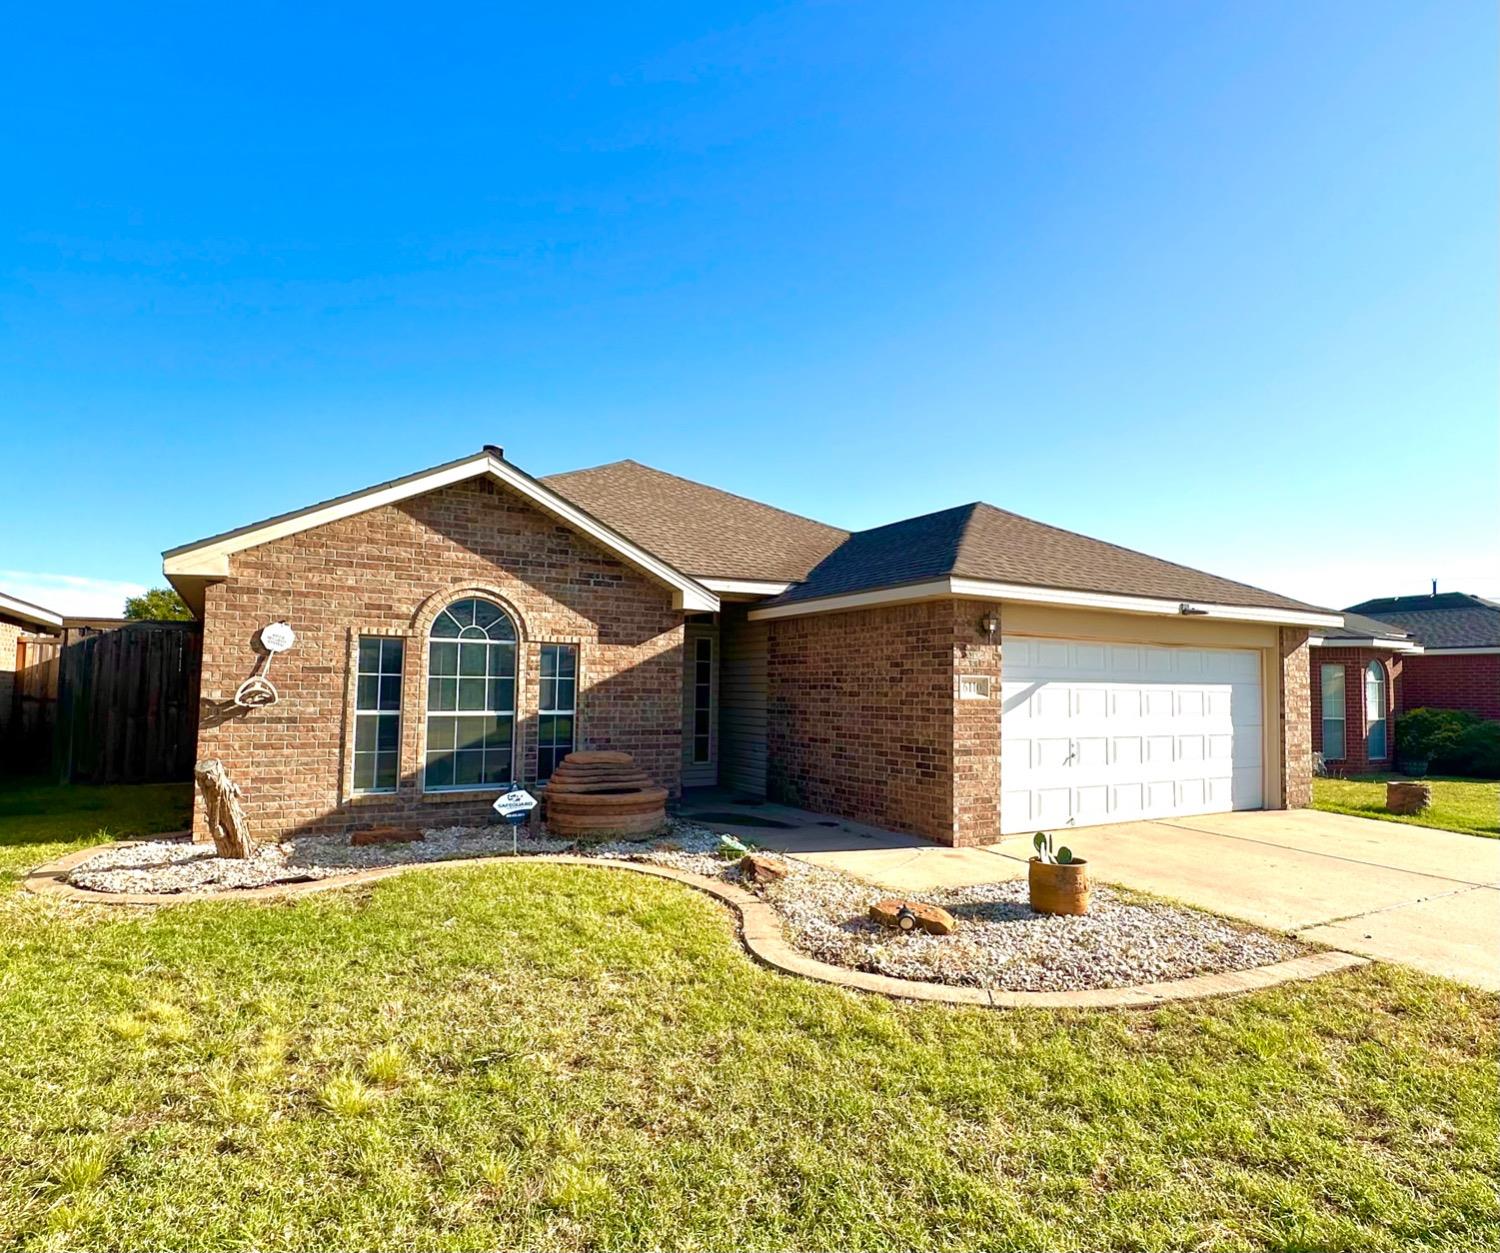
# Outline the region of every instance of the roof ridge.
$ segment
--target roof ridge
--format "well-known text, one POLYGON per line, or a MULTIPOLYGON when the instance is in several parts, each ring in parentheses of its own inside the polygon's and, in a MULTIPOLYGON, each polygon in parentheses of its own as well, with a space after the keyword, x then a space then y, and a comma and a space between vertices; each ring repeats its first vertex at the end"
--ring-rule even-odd
POLYGON ((846 529, 734 492, 649 465, 631 458, 624 458, 598 466, 582 468, 544 477, 548 479, 560 478, 621 465, 632 465, 659 475, 747 503, 839 533, 846 537, 853 533, 846 529))

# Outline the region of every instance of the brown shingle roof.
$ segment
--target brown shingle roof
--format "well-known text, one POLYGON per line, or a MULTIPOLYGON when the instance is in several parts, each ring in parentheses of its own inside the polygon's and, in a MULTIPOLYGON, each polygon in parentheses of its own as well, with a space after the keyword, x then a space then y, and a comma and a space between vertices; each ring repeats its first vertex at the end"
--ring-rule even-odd
POLYGON ((687 574, 697 577, 791 582, 804 579, 814 567, 849 536, 846 531, 628 460, 547 476, 540 481, 621 534, 687 574))
POLYGON ((772 603, 791 603, 950 576, 1041 587, 1253 607, 1317 611, 1314 606, 1036 521, 977 502, 854 534, 814 569, 805 581, 772 603))
POLYGON ((1371 615, 1388 624, 1408 632, 1430 652, 1453 648, 1500 647, 1500 605, 1475 595, 1460 593, 1435 593, 1430 595, 1419 595, 1376 599, 1363 602, 1346 612, 1371 615))

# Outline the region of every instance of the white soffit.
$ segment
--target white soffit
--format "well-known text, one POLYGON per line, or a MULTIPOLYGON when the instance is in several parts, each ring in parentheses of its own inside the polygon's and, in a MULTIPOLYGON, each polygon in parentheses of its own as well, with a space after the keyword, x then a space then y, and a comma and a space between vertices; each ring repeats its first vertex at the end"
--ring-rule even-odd
POLYGON ((170 580, 226 578, 231 554, 236 552, 484 475, 495 479, 647 575, 673 589, 675 607, 692 612, 716 612, 720 600, 707 587, 644 550, 503 459, 485 452, 163 553, 163 572, 170 580))

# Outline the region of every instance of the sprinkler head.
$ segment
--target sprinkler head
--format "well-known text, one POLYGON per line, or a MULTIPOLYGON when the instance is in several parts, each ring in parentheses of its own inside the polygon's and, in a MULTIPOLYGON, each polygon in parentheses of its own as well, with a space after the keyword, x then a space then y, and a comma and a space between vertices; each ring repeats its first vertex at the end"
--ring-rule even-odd
POLYGON ((912 931, 916 928, 917 920, 916 914, 907 905, 902 905, 895 916, 899 929, 908 932, 912 931))

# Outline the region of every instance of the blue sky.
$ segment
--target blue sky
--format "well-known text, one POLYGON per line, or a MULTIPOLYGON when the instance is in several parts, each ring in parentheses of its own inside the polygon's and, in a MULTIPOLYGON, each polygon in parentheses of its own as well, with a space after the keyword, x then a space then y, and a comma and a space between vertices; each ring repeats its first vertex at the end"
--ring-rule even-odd
POLYGON ((1328 605, 1440 584, 1497 596, 1496 10, 1480 2, 1059 5, 870 4, 473 6, 30 6, 12 10, 0 60, 0 418, 11 469, 0 486, 0 588, 72 610, 114 608, 124 587, 160 581, 161 549, 498 443, 533 474, 630 457, 854 529, 976 499, 1328 605))

